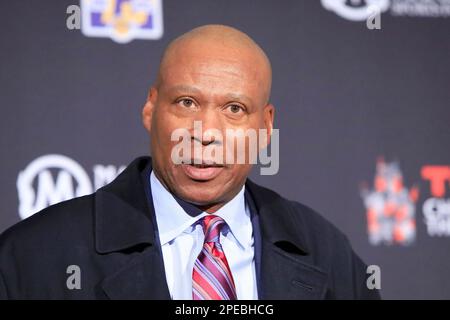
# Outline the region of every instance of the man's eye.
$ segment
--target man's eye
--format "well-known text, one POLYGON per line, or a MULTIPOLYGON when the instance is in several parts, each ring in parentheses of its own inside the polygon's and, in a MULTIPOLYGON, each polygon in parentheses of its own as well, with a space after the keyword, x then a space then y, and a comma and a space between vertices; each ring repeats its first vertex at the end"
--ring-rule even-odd
POLYGON ((194 101, 190 99, 184 98, 186 99, 181 99, 178 101, 178 105, 179 104, 184 107, 189 108, 190 108, 194 106, 194 101))
POLYGON ((242 107, 238 105, 230 105, 227 107, 231 113, 236 114, 244 111, 243 107, 242 107))

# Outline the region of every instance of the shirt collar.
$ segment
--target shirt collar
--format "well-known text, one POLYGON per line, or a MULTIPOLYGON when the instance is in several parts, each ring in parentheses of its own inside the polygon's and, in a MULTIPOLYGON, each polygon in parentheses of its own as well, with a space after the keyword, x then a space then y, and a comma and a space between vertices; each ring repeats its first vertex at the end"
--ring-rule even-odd
MULTIPOLYGON (((164 187, 156 176, 152 170, 150 178, 151 193, 155 210, 159 236, 161 245, 168 243, 184 232, 192 233, 194 224, 209 213, 201 211, 198 215, 194 216, 187 213, 173 195, 164 187)), ((244 185, 235 197, 214 213, 224 219, 231 232, 241 247, 245 248, 251 244, 252 238, 252 233, 247 230, 252 230, 250 216, 244 197, 245 187, 244 185)))

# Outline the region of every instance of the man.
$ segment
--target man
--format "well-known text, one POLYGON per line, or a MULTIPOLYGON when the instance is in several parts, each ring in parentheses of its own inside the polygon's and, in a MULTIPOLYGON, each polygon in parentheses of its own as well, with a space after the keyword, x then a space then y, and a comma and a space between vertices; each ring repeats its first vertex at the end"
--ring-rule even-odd
POLYGON ((258 137, 258 148, 264 148, 269 142, 273 128, 274 108, 269 102, 271 83, 271 65, 263 50, 245 34, 233 28, 219 25, 209 25, 194 29, 173 41, 163 55, 156 83, 150 89, 142 114, 143 124, 150 134, 152 158, 146 157, 138 158, 111 183, 93 194, 54 205, 10 228, 0 238, 0 294, 1 298, 126 299, 335 299, 364 299, 379 298, 378 292, 366 288, 366 266, 352 250, 345 236, 313 210, 296 202, 286 200, 274 192, 253 183, 247 178, 252 166, 249 160, 248 149, 244 150, 246 163, 231 163, 197 155, 210 146, 226 155, 239 153, 235 146, 227 147, 223 137, 195 133, 195 123, 201 123, 203 130, 213 129, 221 133, 231 130, 248 130, 265 129, 268 136, 258 137), (184 150, 180 163, 173 152, 179 141, 173 141, 173 133, 180 128, 189 132, 194 151, 184 150))

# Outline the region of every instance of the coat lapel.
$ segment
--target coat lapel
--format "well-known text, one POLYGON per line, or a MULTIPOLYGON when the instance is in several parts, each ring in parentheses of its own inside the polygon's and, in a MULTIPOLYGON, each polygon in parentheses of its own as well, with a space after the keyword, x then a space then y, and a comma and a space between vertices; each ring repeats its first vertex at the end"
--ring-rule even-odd
POLYGON ((257 214, 261 235, 261 240, 260 250, 255 253, 261 265, 256 268, 260 270, 258 287, 261 299, 297 299, 301 300, 312 299, 323 299, 325 296, 328 278, 327 273, 314 265, 312 258, 303 235, 302 228, 293 217, 295 213, 292 208, 275 193, 259 186, 247 179, 247 188, 253 199, 257 214))
POLYGON ((101 254, 106 255, 113 261, 99 285, 108 298, 113 299, 171 299, 166 281, 162 255, 156 237, 153 204, 150 197, 146 197, 149 191, 147 180, 151 169, 151 159, 147 157, 137 159, 120 175, 110 184, 96 192, 95 201, 96 210, 95 217, 95 239, 96 251, 101 254))

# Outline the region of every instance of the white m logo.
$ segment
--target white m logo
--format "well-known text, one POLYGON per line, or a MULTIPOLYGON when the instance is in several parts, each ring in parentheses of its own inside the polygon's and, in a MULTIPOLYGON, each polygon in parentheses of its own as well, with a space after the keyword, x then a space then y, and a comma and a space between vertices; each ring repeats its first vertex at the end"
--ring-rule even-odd
POLYGON ((50 205, 76 197, 92 193, 93 192, 92 185, 87 174, 79 164, 70 158, 60 155, 52 154, 39 157, 30 163, 23 171, 19 173, 17 181, 17 187, 19 198, 19 215, 24 219, 41 210, 50 205), (56 170, 56 179, 54 180, 50 169, 56 170), (36 193, 33 187, 36 186, 36 193))

